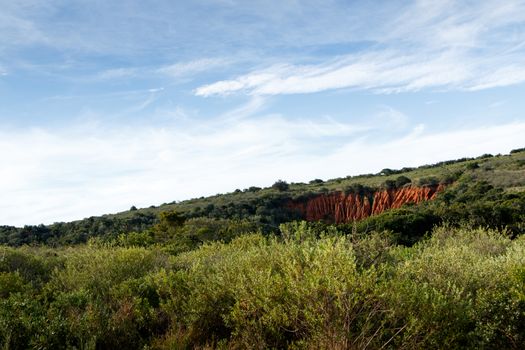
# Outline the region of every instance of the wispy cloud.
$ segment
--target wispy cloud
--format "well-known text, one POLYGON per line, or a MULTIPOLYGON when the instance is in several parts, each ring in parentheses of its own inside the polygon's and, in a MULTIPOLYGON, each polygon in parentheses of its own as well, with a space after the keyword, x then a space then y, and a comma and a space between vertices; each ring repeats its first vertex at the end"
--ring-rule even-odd
POLYGON ((100 72, 92 77, 93 80, 109 80, 125 78, 133 77, 137 72, 137 68, 113 68, 115 69, 110 69, 100 72))
POLYGON ((266 183, 279 176, 280 169, 275 164, 301 153, 311 153, 335 136, 350 136, 358 130, 329 120, 300 120, 290 121, 276 115, 272 116, 232 121, 228 118, 202 124, 180 119, 174 124, 162 126, 109 126, 103 123, 82 124, 60 130, 39 129, 0 131, 0 159, 7 164, 0 176, 0 189, 4 194, 0 203, 0 222, 6 224, 22 224, 76 219, 81 217, 126 209, 132 204, 142 206, 203 195, 259 183, 266 183), (311 141, 313 136, 316 141, 315 148, 311 141), (20 212, 21 207, 25 208, 24 213, 20 212))
POLYGON ((162 67, 157 70, 158 74, 159 73, 165 74, 173 78, 179 78, 197 74, 218 68, 223 67, 231 63, 231 61, 224 58, 203 58, 195 60, 186 62, 180 62, 162 67))
POLYGON ((488 105, 489 108, 498 108, 507 104, 509 102, 506 100, 498 100, 493 102, 488 105))
POLYGON ((392 93, 408 91, 418 91, 426 88, 445 89, 478 90, 521 83, 525 81, 525 62, 518 64, 510 63, 519 61, 519 57, 476 58, 453 52, 420 55, 420 53, 409 55, 394 51, 373 54, 351 55, 333 62, 314 65, 280 65, 247 74, 232 80, 221 81, 199 87, 195 91, 196 96, 226 95, 238 92, 256 95, 269 95, 311 93, 334 89, 349 88, 371 90, 378 93, 392 93))
MULTIPOLYGON (((228 66, 233 61, 222 58, 205 58, 191 61, 185 61, 176 63, 169 65, 163 65, 159 67, 142 66, 132 67, 124 67, 105 69, 95 73, 87 74, 83 73, 80 77, 72 78, 76 81, 95 83, 111 81, 115 81, 139 79, 145 79, 158 76, 166 76, 172 79, 188 81, 200 74, 228 66)), ((52 67, 44 67, 49 70, 52 67)))
POLYGON ((37 8, 40 10, 44 10, 47 6, 38 5, 36 2, 31 3, 27 1, 22 1, 18 2, 2 2, 2 10, 0 10, 0 32, 2 36, 2 40, 0 43, 0 49, 4 49, 15 46, 24 46, 26 47, 30 45, 49 43, 49 39, 47 37, 38 27, 33 20, 25 17, 24 12, 30 12, 37 8))
POLYGON ((493 1, 486 2, 476 7, 459 5, 449 1, 440 2, 418 1, 397 17, 391 20, 381 29, 374 32, 377 45, 361 52, 341 56, 328 62, 324 61, 308 64, 285 63, 250 72, 233 79, 224 80, 198 87, 194 93, 199 96, 224 95, 235 93, 262 95, 313 93, 328 90, 346 88, 370 90, 381 93, 388 93, 429 89, 448 90, 452 89, 478 90, 521 83, 525 81, 525 68, 523 44, 525 33, 519 25, 525 21, 525 3, 521 1, 510 1, 503 4, 493 1))
POLYGON ((239 92, 257 95, 267 95, 309 93, 313 93, 327 90, 345 88, 370 89, 380 92, 414 91, 425 87, 458 86, 473 75, 468 65, 458 65, 458 61, 449 55, 430 57, 424 62, 420 56, 404 56, 399 53, 389 52, 384 52, 375 54, 351 55, 331 62, 314 65, 283 65, 273 66, 267 69, 247 74, 233 80, 221 81, 200 87, 195 90, 195 94, 199 96, 224 95, 239 92))
POLYGON ((379 115, 383 123, 357 124, 334 119, 329 117, 312 119, 289 119, 277 114, 261 115, 252 110, 262 108, 257 101, 250 101, 244 109, 253 115, 249 118, 232 118, 226 115, 204 122, 183 118, 164 125, 109 125, 104 122, 72 125, 59 129, 36 128, 0 131, 0 157, 5 165, 0 174, 0 223, 16 225, 77 219, 87 216, 124 210, 133 205, 141 207, 233 190, 254 185, 267 186, 280 177, 288 181, 306 181, 312 178, 330 178, 366 172, 375 172, 385 167, 411 166, 464 156, 472 156, 484 153, 506 152, 522 145, 525 123, 519 122, 496 126, 482 126, 450 132, 437 133, 425 130, 421 125, 395 133, 391 132, 402 118, 395 112, 379 115), (378 140, 369 132, 375 130, 386 136, 378 140))

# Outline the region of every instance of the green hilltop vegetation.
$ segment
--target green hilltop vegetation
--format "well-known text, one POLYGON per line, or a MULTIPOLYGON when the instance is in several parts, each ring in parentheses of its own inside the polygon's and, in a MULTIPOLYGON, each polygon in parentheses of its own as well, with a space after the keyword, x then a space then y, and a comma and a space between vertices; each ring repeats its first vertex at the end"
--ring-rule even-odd
POLYGON ((269 188, 250 188, 230 193, 130 211, 48 226, 0 227, 0 344, 2 349, 391 349, 492 348, 525 349, 525 152, 523 148, 506 155, 488 155, 399 170, 384 169, 379 173, 299 184, 279 181, 269 188), (362 193, 405 186, 432 186, 447 184, 434 200, 408 205, 354 222, 338 224, 329 221, 307 222, 284 204, 292 200, 300 201, 331 192, 362 193))
MULTIPOLYGON (((291 200, 304 200, 319 194, 337 191, 350 192, 368 192, 382 188, 409 185, 422 186, 442 183, 453 184, 434 201, 385 213, 354 224, 352 229, 371 228, 388 229, 405 236, 405 240, 416 240, 438 223, 445 222, 470 222, 477 225, 499 228, 509 225, 513 233, 522 233, 521 221, 525 188, 525 149, 517 149, 506 155, 493 156, 488 154, 475 158, 466 158, 413 168, 405 168, 398 170, 384 169, 377 174, 369 174, 326 180, 315 179, 307 183, 287 183, 280 180, 270 187, 265 188, 253 187, 229 193, 137 209, 133 207, 129 211, 66 223, 20 227, 0 226, 0 243, 13 246, 43 244, 56 246, 87 243, 90 239, 113 241, 122 235, 142 233, 149 231, 149 236, 154 236, 154 230, 162 220, 162 215, 179 215, 184 218, 182 231, 196 243, 201 243, 211 238, 198 232, 217 231, 218 226, 229 232, 239 229, 241 233, 254 230, 266 233, 278 233, 280 223, 303 219, 284 205, 291 200), (405 221, 401 228, 395 221, 405 221), (406 219, 415 221, 412 226, 406 219)), ((221 239, 220 235, 211 235, 213 239, 221 239)))

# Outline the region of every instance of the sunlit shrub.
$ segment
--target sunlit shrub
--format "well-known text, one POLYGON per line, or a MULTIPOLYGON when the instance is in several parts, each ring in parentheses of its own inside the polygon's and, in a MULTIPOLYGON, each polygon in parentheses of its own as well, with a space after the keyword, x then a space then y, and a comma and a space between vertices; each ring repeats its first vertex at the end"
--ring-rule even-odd
POLYGON ((519 328, 522 320, 518 315, 523 315, 523 307, 513 302, 509 292, 511 288, 516 265, 524 262, 525 255, 520 241, 512 241, 496 231, 477 229, 453 229, 446 226, 434 230, 432 238, 417 244, 407 255, 405 250, 398 251, 404 256, 393 268, 395 273, 384 285, 386 297, 390 304, 395 306, 392 310, 392 320, 405 328, 398 339, 403 343, 422 348, 461 347, 491 347, 498 344, 508 348, 516 345, 512 338, 521 339, 519 328), (508 332, 500 328, 503 319, 508 332), (515 315, 510 318, 505 317, 506 312, 515 315))
POLYGON ((336 227, 303 222, 281 225, 281 235, 246 234, 226 242, 205 243, 193 251, 170 256, 157 246, 125 248, 102 244, 58 250, 51 254, 47 248, 0 248, 0 344, 9 349, 37 348, 42 349, 79 348, 89 349, 268 348, 349 349, 372 348, 491 348, 523 348, 525 341, 525 237, 512 238, 504 231, 446 225, 433 230, 432 234, 410 247, 395 245, 397 237, 389 232, 361 232, 356 228, 343 236, 336 227))
MULTIPOLYGON (((184 321, 192 333, 191 339, 205 343, 213 340, 227 339, 237 347, 274 347, 281 348, 295 344, 299 346, 310 342, 327 345, 329 340, 341 344, 347 344, 351 335, 357 336, 365 329, 369 329, 358 342, 367 342, 376 331, 373 324, 376 318, 369 318, 379 300, 372 295, 375 271, 360 275, 356 268, 355 258, 350 241, 343 237, 333 237, 318 239, 306 239, 304 232, 282 243, 275 239, 266 239, 259 235, 246 236, 232 241, 229 245, 219 244, 207 245, 197 251, 181 255, 178 259, 179 267, 183 269, 187 287, 191 294, 186 307, 191 312, 186 314, 184 321)), ((304 230, 306 226, 299 224, 295 229, 304 230)))

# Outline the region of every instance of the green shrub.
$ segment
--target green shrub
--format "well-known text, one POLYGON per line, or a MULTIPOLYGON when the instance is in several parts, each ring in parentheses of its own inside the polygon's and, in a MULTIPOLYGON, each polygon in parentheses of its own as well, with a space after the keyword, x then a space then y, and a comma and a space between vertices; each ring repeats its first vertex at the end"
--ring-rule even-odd
POLYGON ((413 181, 409 178, 405 176, 399 176, 395 181, 395 186, 398 188, 403 186, 412 182, 413 181))
POLYGON ((437 178, 433 176, 429 177, 425 177, 418 179, 417 183, 419 187, 420 186, 435 186, 439 184, 440 182, 441 181, 437 178))
POLYGON ((510 151, 510 154, 520 153, 521 152, 525 152, 525 148, 517 148, 519 149, 514 149, 510 151))
POLYGON ((85 247, 64 251, 65 260, 63 269, 56 270, 43 290, 49 303, 47 315, 47 325, 40 333, 40 347, 59 347, 133 348, 140 348, 148 343, 152 336, 163 331, 165 327, 156 309, 159 305, 159 299, 154 286, 148 276, 160 269, 168 266, 167 257, 157 250, 149 250, 142 248, 106 248, 85 247))
POLYGON ((186 321, 193 334, 191 338, 206 342, 215 339, 228 339, 238 347, 284 347, 294 344, 304 344, 309 341, 324 343, 328 335, 346 339, 351 327, 356 326, 343 323, 343 315, 366 307, 365 292, 371 286, 363 282, 356 270, 355 258, 350 243, 344 238, 325 238, 317 241, 308 239, 288 240, 284 245, 273 239, 268 240, 256 235, 243 237, 232 241, 230 245, 214 244, 179 257, 179 266, 185 266, 188 289, 192 291, 188 306, 192 313, 187 316, 186 321))
MULTIPOLYGON (((205 242, 193 251, 168 256, 159 246, 125 248, 112 245, 86 246, 51 251, 45 248, 0 248, 0 345, 10 349, 48 349, 97 348, 102 349, 245 348, 338 349, 357 348, 464 348, 468 349, 521 348, 525 341, 525 235, 512 239, 507 231, 442 225, 410 247, 395 245, 400 236, 390 232, 360 231, 357 222, 345 236, 338 227, 319 223, 296 222, 280 225, 281 235, 243 234, 226 242, 205 242)), ((405 208, 397 213, 409 221, 414 212, 405 208)), ((192 228, 208 227, 206 223, 194 222, 192 228)), ((395 220, 383 217, 381 222, 393 224, 395 220)))
POLYGON ((19 293, 23 292, 28 289, 26 282, 20 275, 18 272, 0 272, 0 299, 4 299, 9 297, 13 293, 19 293))
POLYGON ((37 251, 27 247, 16 249, 4 247, 0 247, 0 272, 10 272, 17 273, 24 281, 32 283, 35 286, 39 286, 49 279, 54 268, 58 266, 62 263, 60 258, 54 253, 46 249, 37 252, 37 251))
POLYGON ((476 162, 471 162, 466 165, 466 169, 470 170, 474 170, 479 168, 479 164, 476 162))
POLYGON ((401 250, 400 261, 394 268, 394 275, 384 286, 384 292, 388 302, 394 305, 392 316, 395 322, 403 324, 405 328, 398 341, 410 347, 425 348, 459 347, 466 348, 512 348, 524 340, 520 330, 523 319, 524 305, 515 302, 508 292, 512 290, 516 267, 523 263, 525 257, 523 242, 511 241, 496 231, 461 229, 443 227, 434 231, 433 237, 416 245, 408 256, 401 250))
POLYGON ((274 189, 281 192, 286 191, 289 189, 289 184, 286 182, 282 180, 278 180, 272 185, 272 189, 274 189))

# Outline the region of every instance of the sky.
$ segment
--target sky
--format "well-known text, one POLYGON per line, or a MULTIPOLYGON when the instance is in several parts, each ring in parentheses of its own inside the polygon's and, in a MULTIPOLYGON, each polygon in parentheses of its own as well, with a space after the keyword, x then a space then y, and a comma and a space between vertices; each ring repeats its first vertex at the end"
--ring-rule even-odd
POLYGON ((0 0, 0 225, 48 224, 142 207, 232 191, 253 186, 269 186, 277 180, 297 182, 379 172, 382 168, 400 168, 489 153, 497 155, 525 145, 525 0, 432 1, 187 0, 0 0))

